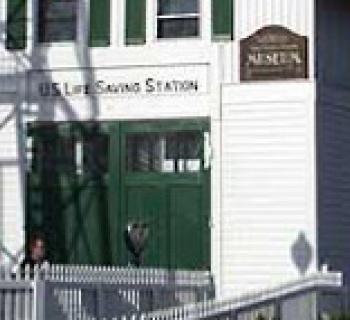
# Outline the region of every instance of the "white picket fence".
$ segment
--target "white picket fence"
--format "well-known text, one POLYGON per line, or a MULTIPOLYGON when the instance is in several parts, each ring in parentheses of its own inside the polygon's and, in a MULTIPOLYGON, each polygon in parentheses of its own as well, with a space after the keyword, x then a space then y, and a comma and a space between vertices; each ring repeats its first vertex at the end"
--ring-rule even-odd
MULTIPOLYGON (((172 270, 153 268, 136 268, 99 266, 101 267, 90 266, 68 265, 45 265, 40 269, 34 270, 35 275, 42 280, 47 280, 69 282, 76 282, 80 283, 89 282, 98 282, 112 284, 130 284, 159 285, 171 283, 177 285, 186 285, 203 286, 210 285, 212 282, 210 271, 200 271, 172 270)), ((29 270, 25 272, 28 274, 29 270)))
POLYGON ((210 299, 214 297, 214 288, 210 273, 198 271, 172 271, 160 269, 141 269, 110 267, 71 266, 56 265, 48 266, 40 268, 36 267, 33 271, 28 267, 24 270, 13 272, 8 268, 0 268, 0 320, 7 320, 62 320, 67 319, 71 320, 129 319, 133 313, 139 315, 143 312, 183 305, 210 299))
POLYGON ((9 320, 19 320, 17 319, 29 320, 36 319, 36 310, 34 310, 34 301, 35 283, 30 278, 30 274, 29 269, 26 274, 21 274, 21 272, 13 273, 10 268, 1 267, 0 270, 0 319, 9 320))

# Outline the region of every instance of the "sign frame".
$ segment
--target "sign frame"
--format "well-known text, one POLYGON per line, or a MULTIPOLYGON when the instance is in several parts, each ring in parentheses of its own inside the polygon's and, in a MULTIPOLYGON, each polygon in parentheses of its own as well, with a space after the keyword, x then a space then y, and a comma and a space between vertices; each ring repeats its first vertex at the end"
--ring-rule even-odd
POLYGON ((268 81, 294 79, 307 79, 309 76, 309 44, 308 37, 300 35, 281 25, 268 25, 258 30, 248 37, 240 40, 240 81, 268 81))

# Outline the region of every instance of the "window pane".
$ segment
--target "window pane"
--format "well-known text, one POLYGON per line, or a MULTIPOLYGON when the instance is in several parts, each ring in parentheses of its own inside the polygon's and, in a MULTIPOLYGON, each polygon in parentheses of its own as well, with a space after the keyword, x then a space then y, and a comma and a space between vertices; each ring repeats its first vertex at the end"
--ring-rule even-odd
POLYGON ((51 0, 40 0, 39 17, 39 39, 41 42, 60 41, 68 41, 75 40, 76 38, 77 7, 76 0, 53 1, 51 0))
POLYGON ((199 35, 199 22, 198 18, 184 19, 178 18, 180 19, 158 19, 158 38, 170 38, 195 37, 199 35))
POLYGON ((71 19, 75 17, 76 9, 76 5, 75 1, 62 1, 58 2, 52 1, 50 1, 46 4, 45 9, 46 11, 44 12, 45 18, 49 20, 52 19, 67 18, 71 18, 71 19))
POLYGON ((200 157, 201 142, 200 133, 198 132, 178 132, 176 133, 172 133, 167 136, 166 153, 166 159, 195 159, 200 157))
POLYGON ((201 157, 201 148, 202 142, 201 133, 196 131, 190 131, 188 132, 176 132, 160 134, 154 133, 145 133, 129 134, 127 137, 127 168, 129 172, 163 172, 167 173, 186 172, 195 172, 200 171, 201 157))
POLYGON ((159 171, 159 165, 161 162, 161 155, 160 140, 158 134, 132 134, 127 136, 127 151, 128 157, 127 162, 129 171, 140 171, 144 172, 151 171, 159 171))
POLYGON ((199 9, 198 0, 159 0, 158 3, 158 15, 170 15, 174 14, 193 13, 198 13, 199 9))
POLYGON ((54 21, 50 21, 46 23, 45 28, 43 31, 41 38, 43 42, 49 42, 53 41, 57 42, 62 41, 67 41, 74 40, 76 37, 75 22, 73 21, 56 20, 54 21))

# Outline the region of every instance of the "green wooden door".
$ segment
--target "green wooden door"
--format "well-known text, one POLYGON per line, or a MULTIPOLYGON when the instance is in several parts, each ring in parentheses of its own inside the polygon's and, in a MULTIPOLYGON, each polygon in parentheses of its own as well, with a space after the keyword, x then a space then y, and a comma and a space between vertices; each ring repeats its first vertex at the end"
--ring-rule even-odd
POLYGON ((38 123, 29 127, 28 133, 33 142, 33 159, 27 175, 27 190, 26 231, 27 237, 33 232, 40 232, 44 234, 47 242, 47 257, 51 262, 60 263, 89 264, 107 264, 112 259, 108 240, 109 230, 107 188, 108 178, 106 156, 108 160, 108 137, 101 126, 85 123, 84 125, 77 123, 38 123), (81 153, 81 159, 77 162, 77 153, 81 153), (81 151, 76 150, 79 146, 81 151), (96 159, 101 155, 100 159, 96 159))
MULTIPOLYGON (((172 268, 193 269, 205 269, 210 266, 209 257, 210 235, 209 225, 210 203, 210 175, 209 168, 205 168, 203 159, 204 133, 210 129, 205 121, 177 121, 134 122, 126 122, 121 124, 121 206, 119 222, 120 229, 119 234, 131 223, 146 223, 149 229, 149 237, 144 254, 144 265, 172 268)), ((120 260, 122 264, 128 264, 130 257, 124 243, 120 248, 120 260)))
POLYGON ((207 237, 209 232, 207 215, 203 211, 203 201, 204 191, 202 186, 189 183, 175 186, 170 185, 168 188, 169 206, 170 232, 170 262, 172 267, 177 268, 195 269, 200 266, 204 268, 209 266, 209 261, 207 261, 206 251, 209 244, 207 237))

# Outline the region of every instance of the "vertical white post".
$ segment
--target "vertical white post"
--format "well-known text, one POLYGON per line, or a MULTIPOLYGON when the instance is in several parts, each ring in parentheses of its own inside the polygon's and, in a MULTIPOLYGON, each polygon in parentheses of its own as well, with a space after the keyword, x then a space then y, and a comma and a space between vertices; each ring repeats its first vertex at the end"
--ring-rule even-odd
MULTIPOLYGON (((151 1, 146 1, 146 45, 150 45, 156 38, 156 13, 157 7, 156 0, 149 0, 151 1)), ((125 3, 128 0, 124 0, 125 3)))
POLYGON ((77 141, 75 147, 75 152, 76 168, 76 172, 79 176, 80 175, 83 173, 83 145, 81 141, 77 141))
POLYGON ((27 1, 27 46, 26 53, 30 56, 31 56, 35 46, 37 29, 36 22, 36 14, 38 6, 38 0, 29 0, 31 1, 27 1))
POLYGON ((208 132, 204 132, 204 169, 206 170, 210 168, 212 154, 210 138, 210 133, 208 132))
POLYGON ((31 137, 27 137, 26 142, 26 170, 29 172, 32 166, 33 152, 33 138, 31 137))
POLYGON ((38 320, 46 320, 45 317, 45 282, 38 279, 35 279, 33 282, 34 291, 33 298, 33 319, 38 320))

